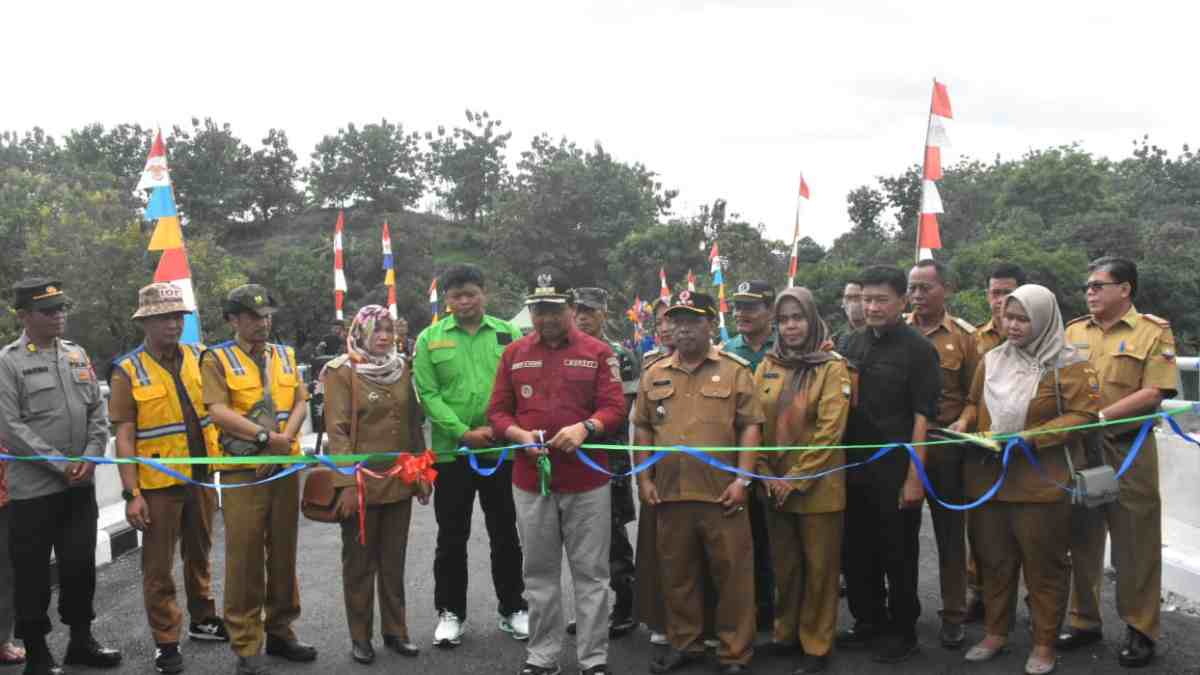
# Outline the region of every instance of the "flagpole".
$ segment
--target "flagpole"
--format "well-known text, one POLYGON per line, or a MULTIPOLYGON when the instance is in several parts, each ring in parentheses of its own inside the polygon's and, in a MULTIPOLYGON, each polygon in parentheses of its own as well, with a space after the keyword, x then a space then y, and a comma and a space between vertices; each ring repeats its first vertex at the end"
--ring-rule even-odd
MULTIPOLYGON (((925 178, 928 169, 930 129, 933 112, 933 101, 936 94, 936 86, 937 82, 936 77, 934 77, 926 128, 926 133, 924 145, 922 152, 922 158, 920 181, 923 188, 925 178)), ((915 234, 916 234, 914 256, 916 262, 920 262, 921 238, 921 216, 922 204, 919 202, 915 234)), ((924 197, 918 197, 923 200, 924 197)))

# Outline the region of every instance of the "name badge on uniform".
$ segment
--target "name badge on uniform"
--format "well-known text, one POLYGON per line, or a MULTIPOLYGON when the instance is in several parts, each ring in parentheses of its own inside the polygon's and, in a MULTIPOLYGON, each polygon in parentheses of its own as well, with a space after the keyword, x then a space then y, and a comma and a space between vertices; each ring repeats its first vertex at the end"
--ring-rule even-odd
POLYGON ((664 406, 660 404, 656 407, 655 412, 656 419, 659 421, 665 419, 667 412, 664 406))

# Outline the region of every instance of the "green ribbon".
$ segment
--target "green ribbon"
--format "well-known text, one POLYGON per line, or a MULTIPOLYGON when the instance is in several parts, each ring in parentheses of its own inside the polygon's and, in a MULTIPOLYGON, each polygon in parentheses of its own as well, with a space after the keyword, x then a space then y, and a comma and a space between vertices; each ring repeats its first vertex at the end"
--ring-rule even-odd
POLYGON ((541 496, 545 497, 549 497, 551 493, 550 489, 552 469, 550 459, 548 455, 539 455, 536 462, 539 480, 539 485, 541 496))

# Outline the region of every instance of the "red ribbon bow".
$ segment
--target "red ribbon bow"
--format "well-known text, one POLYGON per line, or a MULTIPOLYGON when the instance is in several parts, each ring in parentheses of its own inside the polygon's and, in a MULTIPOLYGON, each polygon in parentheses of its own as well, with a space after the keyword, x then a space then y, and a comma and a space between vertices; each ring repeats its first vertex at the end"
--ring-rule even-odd
POLYGON ((357 465, 355 473, 359 512, 360 544, 366 546, 365 522, 366 494, 365 476, 380 479, 396 477, 408 484, 420 482, 433 484, 439 472, 433 468, 437 458, 432 451, 427 449, 422 454, 400 453, 391 467, 383 473, 378 473, 361 464, 357 465))

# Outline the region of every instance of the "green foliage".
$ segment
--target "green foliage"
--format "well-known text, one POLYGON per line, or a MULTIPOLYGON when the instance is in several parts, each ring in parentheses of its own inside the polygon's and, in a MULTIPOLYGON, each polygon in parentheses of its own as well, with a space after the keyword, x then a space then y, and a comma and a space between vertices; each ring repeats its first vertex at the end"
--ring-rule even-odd
POLYGON ((466 113, 468 127, 456 127, 448 134, 444 127, 438 126, 436 139, 429 131, 425 136, 429 144, 429 152, 426 157, 426 171, 433 189, 449 212, 472 226, 480 224, 484 215, 491 212, 499 192, 507 177, 504 150, 513 133, 500 133, 501 121, 490 117, 488 112, 474 113, 468 109, 466 113))
POLYGON ((306 174, 309 191, 314 201, 320 206, 343 206, 366 201, 381 209, 398 210, 414 206, 424 191, 420 171, 423 161, 419 146, 419 135, 415 132, 405 132, 403 125, 390 123, 385 117, 379 124, 366 124, 361 129, 351 123, 332 136, 325 136, 311 155, 313 162, 306 174))

